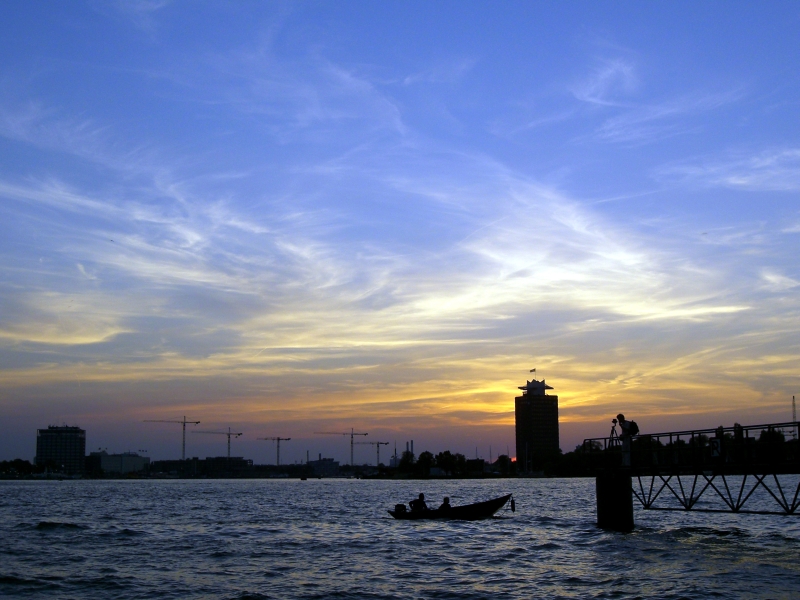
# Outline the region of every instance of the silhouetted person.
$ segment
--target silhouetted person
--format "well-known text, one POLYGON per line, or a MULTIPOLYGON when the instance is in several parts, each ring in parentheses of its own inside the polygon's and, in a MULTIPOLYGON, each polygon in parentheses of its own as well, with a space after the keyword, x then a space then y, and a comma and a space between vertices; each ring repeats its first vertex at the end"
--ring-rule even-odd
POLYGON ((450 504, 450 500, 449 497, 444 497, 443 502, 438 509, 440 511, 448 511, 452 508, 450 504))
POLYGON ((625 419, 624 415, 620 413, 617 417, 621 432, 620 432, 619 437, 622 443, 622 466, 627 467, 631 466, 631 430, 630 422, 625 419))
POLYGON ((620 426, 620 432, 619 436, 621 440, 628 438, 630 438, 630 422, 626 420, 623 414, 618 414, 617 419, 620 426))
POLYGON ((424 494, 420 492, 418 499, 413 500, 408 503, 410 507, 412 512, 427 510, 427 506, 424 498, 424 494))

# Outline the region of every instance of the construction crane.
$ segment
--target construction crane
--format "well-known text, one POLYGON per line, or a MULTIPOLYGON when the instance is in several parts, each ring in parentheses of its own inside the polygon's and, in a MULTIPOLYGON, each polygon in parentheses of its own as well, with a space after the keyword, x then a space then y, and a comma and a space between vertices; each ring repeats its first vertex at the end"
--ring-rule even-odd
POLYGON ((376 466, 380 466, 380 445, 389 445, 389 442, 369 442, 365 441, 363 442, 354 442, 354 444, 363 445, 375 445, 377 454, 376 462, 376 466))
POLYGON ((185 415, 182 421, 174 420, 145 420, 144 422, 171 423, 181 423, 183 427, 182 448, 182 460, 185 460, 186 431, 186 423, 195 425, 201 423, 198 421, 187 421, 185 415))
POLYGON ((288 441, 292 438, 270 437, 264 437, 262 438, 256 438, 259 440, 275 441, 277 448, 277 460, 276 462, 277 466, 280 466, 280 441, 288 441))
POLYGON ((228 436, 227 443, 227 456, 229 460, 230 458, 231 437, 239 437, 243 435, 243 433, 231 432, 230 427, 229 427, 227 432, 223 431, 212 431, 208 430, 204 431, 193 431, 190 433, 205 434, 219 434, 228 436))
POLYGON ((315 434, 326 435, 337 435, 350 436, 350 448, 351 460, 350 465, 354 467, 354 454, 353 450, 354 446, 354 436, 367 436, 369 433, 356 433, 351 427, 351 432, 331 432, 327 431, 319 432, 314 432, 315 434))

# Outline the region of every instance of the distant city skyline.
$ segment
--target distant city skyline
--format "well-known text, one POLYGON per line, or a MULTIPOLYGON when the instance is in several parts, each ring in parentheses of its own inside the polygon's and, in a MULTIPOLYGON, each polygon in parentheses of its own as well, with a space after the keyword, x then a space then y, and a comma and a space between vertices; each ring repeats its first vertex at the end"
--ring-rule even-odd
MULTIPOLYGON (((292 437, 281 451, 281 462, 303 461, 307 451, 349 463, 349 443, 312 432, 355 428, 392 445, 414 439, 418 450, 488 454, 488 447, 514 450, 514 397, 534 366, 559 395, 560 448, 570 452, 583 438, 606 434, 612 417, 622 411, 645 431, 790 420, 792 395, 800 395, 800 118, 800 10, 795 3, 644 3, 276 2, 142 2, 2 3, 0 16, 0 459, 34 458, 36 429, 64 423, 86 429, 87 452, 102 446, 112 452, 145 449, 154 460, 180 457, 180 427, 143 423, 144 419, 188 419, 245 433, 232 443, 232 453, 266 463, 275 449, 256 437, 292 437)), ((227 450, 224 436, 187 436, 187 456, 223 456, 227 450)), ((355 460, 371 461, 375 448, 360 445, 355 460)))

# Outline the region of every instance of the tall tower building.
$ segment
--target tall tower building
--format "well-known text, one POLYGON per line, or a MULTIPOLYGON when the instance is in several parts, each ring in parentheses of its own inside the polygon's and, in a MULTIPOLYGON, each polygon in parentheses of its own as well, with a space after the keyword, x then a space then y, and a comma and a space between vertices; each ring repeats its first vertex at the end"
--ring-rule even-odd
POLYGON ((546 390, 554 389, 545 383, 544 378, 541 382, 534 379, 519 387, 523 394, 515 399, 516 449, 518 469, 524 472, 541 470, 559 454, 558 395, 547 395, 546 390))
POLYGON ((57 472, 68 474, 83 474, 85 469, 85 430, 78 427, 62 426, 50 426, 46 429, 37 429, 37 448, 35 462, 38 465, 46 466, 57 472))

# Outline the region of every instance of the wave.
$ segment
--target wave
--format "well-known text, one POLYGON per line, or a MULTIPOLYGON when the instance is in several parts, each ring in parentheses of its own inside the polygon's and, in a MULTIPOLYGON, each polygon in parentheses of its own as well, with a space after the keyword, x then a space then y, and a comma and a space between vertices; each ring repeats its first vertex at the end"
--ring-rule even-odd
POLYGON ((71 586, 84 587, 92 589, 111 590, 122 590, 130 588, 132 584, 125 580, 131 578, 121 578, 115 575, 104 575, 99 577, 89 578, 70 579, 68 582, 71 586))
POLYGON ((85 529, 88 527, 77 524, 67 522, 45 521, 40 521, 34 528, 38 530, 73 529, 77 530, 81 529, 85 529))
MULTIPOLYGON (((409 524, 382 518, 385 499, 405 495, 410 483, 343 481, 301 494, 287 482, 265 491, 263 482, 221 482, 215 485, 216 495, 198 495, 207 482, 185 482, 177 495, 175 483, 79 482, 88 493, 65 496, 54 503, 51 488, 28 486, 11 505, 0 509, 0 597, 115 599, 163 598, 167 600, 374 600, 416 598, 455 600, 553 598, 681 598, 742 597, 742 589, 755 589, 754 597, 789 598, 797 596, 798 579, 796 561, 800 520, 782 517, 730 516, 660 512, 646 513, 632 534, 614 534, 597 528, 594 516, 593 481, 517 481, 518 492, 537 492, 537 503, 505 519, 478 522, 409 524), (222 515, 217 509, 220 502, 230 503, 236 510, 222 515), (342 488, 339 496, 328 492, 332 485, 342 488)), ((492 483, 475 480, 430 491, 432 496, 459 493, 467 499, 493 496, 492 483)))
POLYGON ((51 581, 19 577, 12 575, 0 575, 0 595, 4 595, 1 590, 8 585, 13 589, 15 594, 21 593, 24 590, 19 588, 28 588, 32 590, 40 591, 62 589, 60 585, 51 581))
POLYGON ((745 538, 746 537, 750 537, 750 534, 738 528, 725 529, 703 526, 683 526, 669 531, 670 534, 679 536, 686 535, 686 536, 693 535, 707 536, 726 537, 728 536, 745 538))

